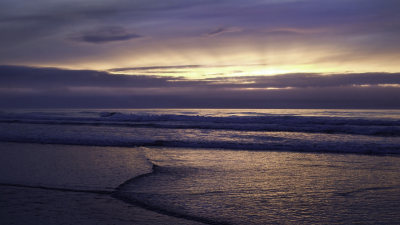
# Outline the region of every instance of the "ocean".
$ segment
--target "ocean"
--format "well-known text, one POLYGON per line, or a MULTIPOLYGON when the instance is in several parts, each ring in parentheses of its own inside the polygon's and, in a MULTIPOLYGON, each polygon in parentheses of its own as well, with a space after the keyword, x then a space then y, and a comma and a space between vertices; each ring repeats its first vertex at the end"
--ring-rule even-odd
POLYGON ((345 224, 353 223, 370 224, 400 224, 400 110, 265 109, 48 109, 44 110, 1 110, 0 115, 0 140, 3 156, 0 160, 0 183, 28 188, 45 187, 49 190, 80 191, 87 193, 105 193, 121 201, 161 214, 190 221, 208 224, 345 224))

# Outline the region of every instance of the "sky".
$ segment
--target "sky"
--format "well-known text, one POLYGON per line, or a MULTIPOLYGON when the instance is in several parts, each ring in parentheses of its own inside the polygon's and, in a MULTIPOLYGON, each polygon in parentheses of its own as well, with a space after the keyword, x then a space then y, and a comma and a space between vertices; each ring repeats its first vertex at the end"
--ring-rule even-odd
POLYGON ((177 0, 34 0, 1 0, 0 5, 0 107, 154 107, 247 108, 400 108, 400 15, 400 1, 396 0, 177 0))

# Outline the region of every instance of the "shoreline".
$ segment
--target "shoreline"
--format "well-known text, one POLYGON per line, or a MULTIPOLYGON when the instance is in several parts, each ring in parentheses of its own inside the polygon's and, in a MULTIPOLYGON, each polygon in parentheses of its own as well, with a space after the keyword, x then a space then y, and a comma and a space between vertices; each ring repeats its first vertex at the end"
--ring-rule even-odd
POLYGON ((264 152, 300 153, 311 154, 326 154, 359 155, 369 156, 386 157, 386 156, 393 157, 400 157, 400 154, 396 151, 395 153, 390 151, 388 152, 359 151, 348 151, 326 150, 322 151, 314 150, 307 150, 303 149, 299 150, 295 150, 263 149, 257 149, 259 148, 252 149, 216 147, 214 148, 199 146, 184 146, 186 145, 178 146, 169 146, 165 144, 169 142, 155 141, 153 143, 149 143, 138 145, 129 145, 121 144, 123 145, 115 144, 96 144, 72 143, 66 143, 54 141, 46 142, 26 141, 0 140, 0 144, 22 144, 45 145, 49 145, 77 147, 86 147, 109 148, 121 148, 125 149, 140 148, 155 148, 178 149, 188 149, 188 148, 200 150, 234 151, 264 152))
POLYGON ((194 223, 209 224, 219 224, 223 225, 228 223, 220 221, 215 221, 205 218, 179 213, 160 207, 155 206, 131 197, 126 196, 126 191, 124 191, 124 186, 134 181, 143 177, 151 176, 152 174, 156 173, 157 165, 153 164, 153 167, 151 172, 139 175, 128 180, 116 187, 114 191, 98 190, 73 189, 56 187, 38 186, 19 184, 4 183, 0 183, 0 187, 13 188, 21 188, 38 190, 49 191, 56 191, 66 193, 83 193, 87 194, 98 195, 99 196, 95 198, 104 197, 104 198, 109 197, 116 199, 120 201, 136 207, 145 210, 170 217, 173 217, 179 220, 180 219, 187 220, 194 223))
POLYGON ((49 190, 35 188, 3 186, 0 189, 0 194, 2 197, 0 201, 1 221, 2 224, 11 224, 22 225, 29 224, 33 225, 48 224, 53 224, 63 225, 65 224, 100 225, 119 224, 117 225, 132 224, 142 225, 149 224, 177 224, 181 225, 191 224, 196 225, 201 223, 165 215, 138 207, 127 203, 105 194, 92 194, 76 192, 49 190))
POLYGON ((336 207, 344 211, 348 222, 365 222, 364 212, 375 212, 368 220, 378 222, 399 220, 392 212, 397 207, 398 187, 395 181, 398 158, 380 158, 369 156, 298 153, 235 151, 197 151, 198 149, 171 149, 92 147, 84 146, 0 143, 0 197, 0 223, 21 225, 30 224, 81 224, 85 225, 122 224, 229 224, 225 222, 240 224, 248 220, 261 224, 294 220, 326 223, 340 221, 336 214, 329 214, 331 208, 336 207), (284 217, 279 212, 282 206, 289 211, 284 217), (252 205, 262 201, 269 201, 268 205, 252 205), (302 190, 307 190, 304 195, 296 189, 299 184, 302 190), (241 199, 233 198, 240 193, 241 199), (303 201, 311 202, 305 207, 303 201), (278 194, 270 190, 279 190, 278 194), (249 218, 245 215, 256 215, 249 218), (353 206, 347 205, 348 200, 353 206), (256 206, 259 210, 253 211, 256 206))
POLYGON ((115 224, 201 224, 195 222, 162 214, 145 209, 137 205, 129 204, 112 196, 116 188, 124 182, 151 170, 149 162, 144 156, 142 150, 133 148, 129 150, 125 148, 77 146, 0 142, 0 194, 0 223, 21 225, 30 224, 81 224, 85 225, 98 224, 102 225, 115 224))

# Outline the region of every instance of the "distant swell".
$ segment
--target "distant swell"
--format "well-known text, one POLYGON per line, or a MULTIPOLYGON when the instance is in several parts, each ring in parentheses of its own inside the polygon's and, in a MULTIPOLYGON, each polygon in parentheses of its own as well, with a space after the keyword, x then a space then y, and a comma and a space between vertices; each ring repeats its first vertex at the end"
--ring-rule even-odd
POLYGON ((113 112, 104 112, 91 117, 75 117, 35 114, 0 113, 0 123, 13 123, 36 124, 59 125, 88 126, 136 127, 167 129, 184 129, 229 130, 248 131, 295 132, 318 133, 336 134, 334 133, 378 136, 387 136, 400 137, 400 120, 364 119, 360 119, 340 117, 324 117, 302 116, 273 115, 265 116, 228 116, 224 117, 206 116, 172 115, 166 114, 162 115, 146 114, 125 114, 113 112))
POLYGON ((218 149, 239 150, 262 151, 276 151, 299 152, 339 153, 369 154, 378 155, 399 155, 400 151, 399 146, 387 145, 376 145, 354 144, 349 145, 345 143, 334 143, 321 145, 310 142, 300 142, 296 144, 268 143, 242 143, 225 141, 192 141, 194 142, 175 140, 158 140, 154 141, 148 140, 144 140, 140 141, 136 140, 125 140, 89 139, 84 139, 50 138, 46 139, 23 137, 0 137, 0 141, 6 142, 27 143, 52 144, 77 145, 88 146, 101 146, 105 147, 109 146, 118 147, 172 147, 179 148, 218 149))
POLYGON ((300 116, 280 114, 252 114, 248 112, 244 115, 236 116, 228 114, 216 114, 199 115, 163 114, 146 113, 97 112, 93 111, 81 112, 62 111, 60 112, 38 112, 12 113, 0 112, 0 141, 10 142, 75 145, 132 147, 143 146, 189 148, 200 148, 267 151, 322 152, 369 154, 391 154, 400 155, 400 121, 397 116, 385 118, 366 117, 324 116, 300 116))
POLYGON ((348 192, 345 192, 337 193, 338 195, 346 197, 349 196, 354 196, 354 195, 366 192, 373 191, 392 190, 390 189, 399 189, 399 187, 371 187, 367 188, 364 188, 348 192))

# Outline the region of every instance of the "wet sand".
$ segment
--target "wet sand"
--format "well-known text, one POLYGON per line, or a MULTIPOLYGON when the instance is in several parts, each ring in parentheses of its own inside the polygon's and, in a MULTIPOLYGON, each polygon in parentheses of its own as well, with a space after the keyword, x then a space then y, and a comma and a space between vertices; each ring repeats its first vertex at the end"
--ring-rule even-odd
POLYGON ((55 224, 59 225, 68 224, 96 225, 150 224, 201 224, 198 223, 157 213, 122 201, 112 197, 111 193, 122 183, 151 169, 143 156, 143 152, 139 149, 57 145, 25 144, 0 142, 0 224, 34 225, 39 224, 55 224))
POLYGON ((65 225, 70 224, 95 225, 105 225, 116 224, 120 225, 129 224, 201 224, 194 222, 164 215, 147 210, 125 203, 110 196, 97 194, 46 190, 31 188, 18 187, 0 186, 0 224, 32 225, 52 224, 65 225))

